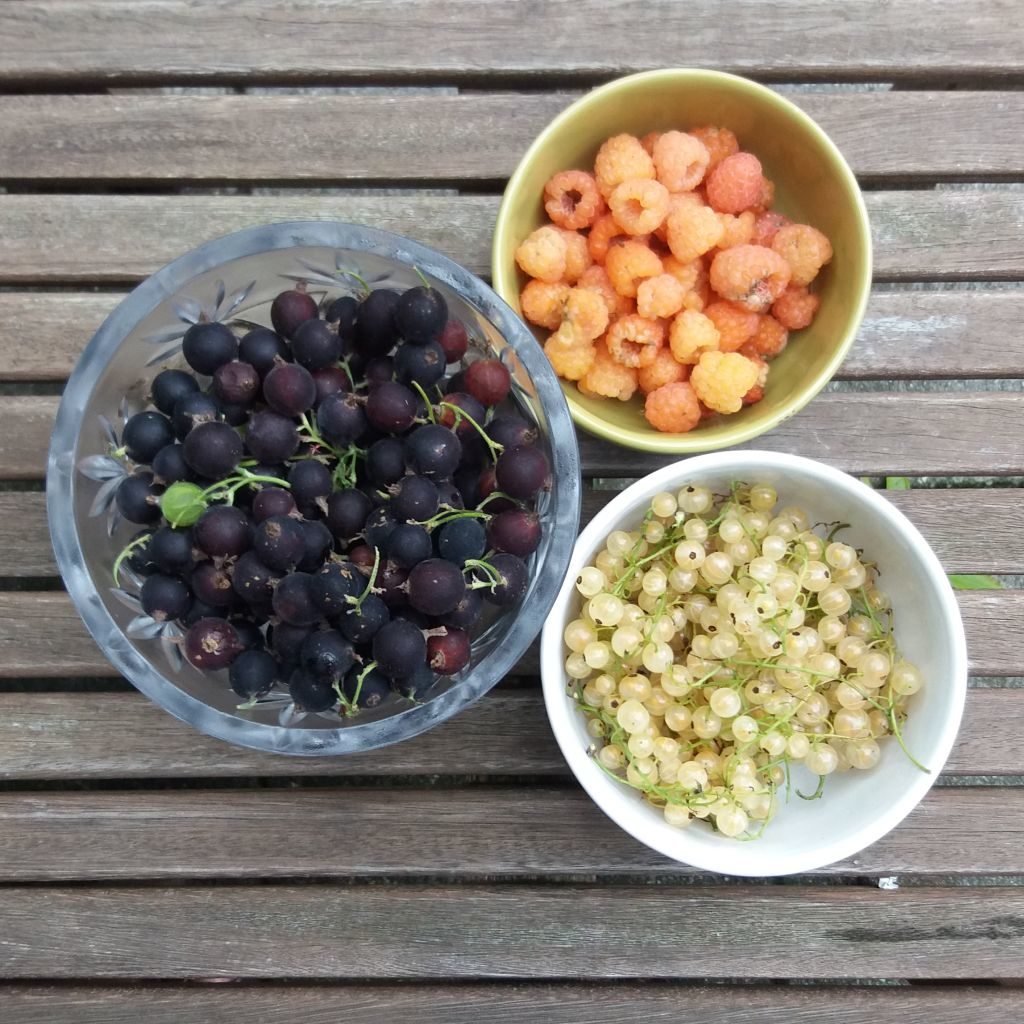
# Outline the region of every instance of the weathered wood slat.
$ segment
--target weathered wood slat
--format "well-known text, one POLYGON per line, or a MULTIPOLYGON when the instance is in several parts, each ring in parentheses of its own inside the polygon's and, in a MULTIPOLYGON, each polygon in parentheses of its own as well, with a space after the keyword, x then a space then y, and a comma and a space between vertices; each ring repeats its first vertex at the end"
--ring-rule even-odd
MULTIPOLYGON (((885 492, 884 496, 909 516, 932 546, 948 571, 958 573, 1024 573, 1024 539, 1019 520, 1021 491, 1010 488, 966 488, 962 489, 924 489, 885 492), (976 524, 978 529, 964 530, 964 522, 976 524)), ((0 577, 45 577, 57 575, 46 519, 45 495, 40 492, 0 492, 0 577)), ((614 496, 614 492, 584 489, 581 523, 585 523, 614 496)))
POLYGON ((758 987, 693 987, 662 982, 658 984, 559 984, 446 986, 413 984, 389 987, 360 984, 286 986, 281 984, 177 985, 119 987, 74 985, 0 986, 6 1024, 139 1024, 178 1024, 187 1019, 212 1024, 331 1024, 342 1019, 353 1024, 393 1024, 397 1019, 416 1024, 564 1024, 620 1024, 641 1019, 656 1024, 698 1020, 706 1024, 819 1024, 824 1014, 832 1024, 894 1024, 926 1020, 933 1024, 971 1024, 1018 1019, 1024 1011, 1024 991, 989 987, 957 987, 955 995, 946 987, 758 987))
POLYGON ((641 5, 590 0, 568 7, 557 4, 532 7, 526 32, 523 14, 512 6, 479 0, 468 3, 434 0, 411 7, 396 0, 371 4, 294 2, 271 10, 254 0, 224 5, 184 0, 145 4, 128 13, 112 0, 94 0, 69 6, 56 0, 27 0, 6 5, 0 79, 16 82, 237 80, 336 81, 388 76, 391 80, 423 75, 446 80, 477 79, 488 73, 521 77, 587 78, 667 66, 706 66, 753 74, 889 78, 936 74, 1018 72, 1020 62, 1011 4, 994 0, 977 4, 966 19, 918 0, 894 0, 879 9, 860 4, 838 10, 826 0, 783 0, 768 24, 755 0, 735 4, 735 25, 761 25, 757 33, 721 33, 720 10, 709 0, 698 0, 682 10, 668 0, 641 5))
MULTIPOLYGON (((90 95, 0 97, 0 117, 6 128, 0 143, 0 178, 28 180, 140 180, 375 181, 496 180, 510 175, 521 155, 546 124, 580 94, 484 94, 453 95, 217 96, 90 95), (59 159, 55 161, 53 138, 60 138, 59 159)), ((869 92, 793 94, 793 99, 827 130, 859 176, 945 177, 1012 175, 1024 169, 1019 138, 1024 132, 1024 97, 1018 92, 869 92)))
POLYGON ((12 887, 4 891, 4 951, 0 976, 13 980, 32 978, 190 978, 198 976, 294 979, 586 978, 705 978, 740 972, 747 977, 838 979, 872 977, 975 979, 1020 977, 1024 960, 1024 892, 1017 888, 905 888, 894 893, 865 888, 784 887, 484 886, 263 886, 252 887, 98 888, 12 887), (750 921, 771 921, 771 942, 750 921), (663 941, 685 926, 686 941, 663 941))
MULTIPOLYGON (((276 221, 333 219, 361 222, 405 234, 442 251, 476 273, 487 273, 490 265, 490 241, 499 199, 494 196, 401 195, 397 196, 297 195, 293 193, 274 196, 204 196, 0 195, 0 235, 6 242, 0 253, 0 282, 120 282, 141 278, 202 242, 245 227, 276 221)), ((875 235, 874 270, 878 279, 1019 279, 1024 277, 1024 253, 1019 245, 1019 225, 1024 217, 1024 192, 1006 186, 976 190, 951 188, 932 191, 872 192, 865 196, 875 235)))
MULTIPOLYGON (((613 826, 581 789, 521 789, 304 790, 0 794, 0 883, 314 877, 323 879, 440 877, 453 880, 495 877, 706 874, 653 852, 613 826), (415 841, 396 843, 396 823, 415 841)), ((813 872, 817 876, 992 876, 1024 873, 1024 789, 934 789, 905 822, 871 847, 845 860, 813 872)))
MULTIPOLYGON (((1024 473, 1024 421, 1019 414, 1021 399, 1017 393, 991 391, 932 393, 863 392, 821 394, 800 413, 742 447, 785 452, 798 452, 855 474, 968 475, 1008 475, 1024 473)), ((50 396, 16 396, 0 398, 0 479, 37 479, 43 474, 58 398, 50 396)), ((579 440, 585 475, 634 477, 673 462, 676 458, 618 447, 580 431, 579 440)))
MULTIPOLYGON (((67 595, 55 592, 23 593, 1 592, 0 597, 0 677, 55 677, 75 675, 102 676, 114 675, 114 671, 86 631, 67 595)), ((1008 676, 1024 674, 1024 657, 1017 639, 1024 631, 1024 590, 963 591, 957 595, 966 630, 971 672, 977 675, 1008 676)), ((510 675, 538 675, 538 652, 534 643, 510 675)))
MULTIPOLYGON (((1024 376, 1024 336, 1017 328, 1024 316, 1024 289, 983 288, 967 291, 958 288, 919 290, 885 288, 874 290, 857 340, 836 379, 948 378, 1011 378, 1024 376)), ((91 336, 125 293, 60 293, 13 291, 0 294, 0 381, 65 380, 91 336)))
MULTIPOLYGON (((386 750, 335 758, 289 758, 249 751, 202 735, 135 693, 0 693, 0 778, 4 781, 312 776, 507 775, 566 775, 568 770, 549 729, 540 693, 535 689, 516 692, 495 691, 440 727, 386 750)), ((1024 775, 1024 751, 1016 741, 1017 723, 1024 714, 1024 690, 1009 689, 973 689, 969 692, 960 733, 943 774, 953 776, 1024 775)))

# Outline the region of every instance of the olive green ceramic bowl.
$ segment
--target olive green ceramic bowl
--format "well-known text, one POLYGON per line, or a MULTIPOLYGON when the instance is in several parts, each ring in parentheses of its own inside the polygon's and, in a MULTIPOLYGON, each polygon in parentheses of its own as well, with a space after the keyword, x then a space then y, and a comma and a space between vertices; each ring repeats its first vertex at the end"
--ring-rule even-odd
POLYGON ((866 208, 852 171, 825 132, 793 103, 760 84, 733 75, 703 70, 665 69, 629 76, 595 89, 560 113, 531 145, 509 181, 498 214, 492 252, 493 288, 518 312, 518 295, 527 280, 514 261, 515 248, 531 231, 547 222, 542 203, 543 186, 554 173, 571 167, 592 170, 595 154, 605 138, 625 131, 640 137, 653 130, 685 129, 705 124, 723 125, 735 131, 743 148, 756 154, 776 188, 775 208, 798 222, 811 223, 830 238, 835 254, 814 285, 823 300, 812 326, 793 335, 787 349, 773 362, 764 400, 730 416, 714 416, 687 434, 659 433, 643 418, 641 394, 626 403, 585 397, 571 384, 563 384, 574 421, 589 431, 624 446, 670 454, 684 454, 718 449, 747 441, 767 431, 805 406, 832 377, 850 348, 864 313, 871 281, 871 240, 866 208))

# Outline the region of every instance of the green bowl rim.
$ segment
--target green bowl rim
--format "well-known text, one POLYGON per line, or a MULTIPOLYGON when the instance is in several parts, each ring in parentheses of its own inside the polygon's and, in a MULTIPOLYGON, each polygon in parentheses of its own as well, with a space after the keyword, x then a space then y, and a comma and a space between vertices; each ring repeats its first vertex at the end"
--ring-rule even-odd
POLYGON ((508 246, 508 210, 532 159, 567 122, 610 93, 651 81, 694 84, 730 82, 737 83, 783 113, 795 118, 829 153, 847 193, 852 197, 856 224, 861 235, 865 253, 858 296, 845 334, 828 363, 805 389, 792 395, 778 410, 763 420, 736 426, 714 442, 701 438, 700 427, 682 436, 613 425, 579 405, 571 389, 562 384, 574 423, 596 435, 626 447, 666 454, 690 454, 721 449, 747 441, 770 430, 805 407, 832 378, 853 344, 866 310, 872 282, 873 248, 867 208, 856 178, 838 147, 818 124, 798 106, 766 86, 745 77, 715 70, 671 68, 651 70, 622 77, 591 90, 562 111, 546 126, 526 150, 509 179, 498 210, 492 242, 491 263, 493 287, 504 300, 518 310, 518 288, 504 271, 503 258, 508 246))

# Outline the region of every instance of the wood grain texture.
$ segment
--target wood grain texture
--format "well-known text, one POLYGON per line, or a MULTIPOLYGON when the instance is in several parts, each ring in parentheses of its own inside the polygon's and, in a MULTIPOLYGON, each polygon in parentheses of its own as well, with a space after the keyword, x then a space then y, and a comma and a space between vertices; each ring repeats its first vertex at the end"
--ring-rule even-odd
MULTIPOLYGON (((496 691, 437 728, 386 750, 335 758, 279 757, 241 748, 201 735, 136 693, 0 693, 0 778, 5 781, 206 778, 447 775, 568 775, 568 769, 552 735, 538 689, 514 692, 496 691)), ((1024 714, 1024 689, 970 689, 958 738, 943 772, 948 776, 1024 776, 1024 750, 1017 741, 1017 723, 1024 714)))
MULTIPOLYGON (((36 181, 87 179, 174 182, 224 180, 285 181, 378 181, 497 180, 509 177, 526 148, 552 118, 581 94, 577 93, 479 94, 455 95, 190 96, 150 95, 0 96, 0 118, 6 129, 0 140, 0 178, 36 181), (287 140, 287 145, 267 145, 273 139, 287 140)), ((1016 92, 869 92, 790 94, 828 132, 858 175, 873 178, 1011 176, 1024 170, 1019 138, 1024 132, 1024 96, 1016 92)))
POLYGON ((0 986, 7 1024, 139 1024, 181 1024, 184 1020, 215 1024, 331 1024, 392 1024, 399 1020, 411 1024, 549 1024, 635 1024, 639 1020, 662 1024, 818 1024, 825 1018, 832 1024, 901 1024, 924 1021, 934 1024, 982 1024, 1019 1019, 1024 1009, 1024 991, 989 987, 958 987, 953 998, 948 988, 917 985, 910 987, 693 987, 660 981, 656 984, 602 983, 512 985, 490 983, 453 986, 410 984, 391 986, 357 984, 289 986, 280 984, 186 985, 145 986, 21 985, 0 986))
MULTIPOLYGON (((923 533, 948 571, 958 573, 1024 573, 1024 533, 1020 528, 1021 491, 1014 488, 965 488, 961 489, 922 489, 884 492, 884 496, 906 514, 923 533), (969 521, 984 528, 966 531, 963 524, 969 521)), ((45 496, 42 492, 0 492, 0 577, 49 577, 57 574, 46 518, 45 496)), ((598 510, 614 497, 615 492, 591 490, 584 488, 581 525, 587 523, 598 510)))
POLYGON ((896 0, 880 6, 861 0, 838 8, 827 0, 782 0, 770 24, 762 24, 763 8, 754 0, 742 0, 731 9, 734 25, 760 25, 759 32, 721 32, 719 9, 711 0, 696 0, 683 10, 669 0, 643 4, 585 0, 572 5, 544 4, 531 6, 527 32, 517 6, 485 1, 426 0, 413 6, 394 0, 362 2, 295 0, 269 7, 256 1, 206 3, 195 0, 136 3, 129 12, 113 0, 91 0, 70 5, 56 0, 23 0, 5 5, 3 29, 7 41, 0 64, 0 78, 15 82, 238 80, 335 81, 387 76, 391 80, 420 76, 456 81, 494 73, 525 78, 589 78, 667 66, 712 67, 751 74, 888 78, 934 74, 1018 72, 1019 62, 1013 4, 1004 0, 985 0, 972 8, 970 19, 919 0, 896 0))
MULTIPOLYGON (((0 794, 0 882, 231 880, 263 878, 401 878, 486 879, 495 876, 522 877, 707 875, 654 852, 614 826, 580 788, 534 788, 526 789, 468 789, 245 791, 222 790, 155 793, 0 794), (414 842, 396 842, 395 827, 400 824, 414 842)), ((907 819, 884 838, 854 856, 807 874, 818 876, 988 876, 1024 874, 1024 789, 933 789, 907 819)))
MULTIPOLYGON (((739 448, 802 453, 854 474, 961 475, 999 476, 1024 473, 1024 419, 1019 414, 1021 395, 1010 392, 956 392, 938 393, 857 392, 821 394, 793 418, 739 448)), ((44 472, 52 425, 59 399, 51 396, 0 396, 0 479, 39 479, 44 472)), ((675 457, 629 450, 580 432, 579 443, 585 476, 635 477, 675 461, 675 457)))
POLYGON ((8 979, 93 977, 111 979, 220 977, 298 979, 603 978, 671 977, 679 979, 742 975, 747 977, 960 979, 1021 978, 1024 961, 1024 892, 1017 888, 906 888, 891 893, 868 888, 778 887, 468 886, 300 886, 132 888, 6 888, 3 902, 4 934, 0 976, 8 979), (770 921, 772 942, 750 921, 770 921), (686 941, 664 941, 684 927, 686 941))
MULTIPOLYGON (((950 378, 1014 378, 1024 376, 1024 335, 1017 328, 1024 316, 1024 289, 980 286, 976 289, 945 288, 914 290, 898 286, 877 288, 872 293, 866 316, 853 349, 835 377, 839 379, 950 378)), ((56 297, 48 292, 18 290, 0 293, 0 381, 65 380, 95 330, 124 296, 124 292, 87 293, 69 292, 56 297)))
MULTIPOLYGON (((249 226, 285 220, 344 220, 371 224, 409 236, 440 250, 474 272, 487 274, 490 264, 490 240, 499 200, 491 195, 415 195, 381 196, 287 193, 271 196, 153 196, 0 194, 0 235, 6 242, 0 253, 0 282, 122 282, 141 278, 206 240, 249 226)), ((1024 252, 1018 243, 1024 216, 1024 191, 1009 187, 870 192, 865 197, 874 232, 874 271, 878 280, 1024 279, 1024 252)))
MULTIPOLYGON (((75 675, 108 676, 116 674, 86 631, 68 596, 61 592, 23 593, 0 592, 0 677, 35 677, 48 678, 75 675)), ((1017 639, 1024 631, 1024 590, 961 591, 957 596, 967 636, 970 669, 973 674, 988 676, 1011 676, 1024 674, 1024 657, 1017 639)), ((509 676, 534 676, 539 674, 538 645, 534 642, 509 676)))

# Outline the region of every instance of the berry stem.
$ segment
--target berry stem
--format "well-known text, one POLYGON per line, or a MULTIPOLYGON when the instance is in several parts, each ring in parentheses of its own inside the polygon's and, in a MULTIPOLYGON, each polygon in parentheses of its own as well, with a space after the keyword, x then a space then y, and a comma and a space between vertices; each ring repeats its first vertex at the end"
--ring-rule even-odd
POLYGON ((479 434, 489 449, 492 460, 497 460, 499 454, 504 450, 504 446, 492 440, 481 425, 471 415, 452 403, 442 401, 437 407, 451 410, 456 418, 453 430, 458 427, 463 420, 469 422, 479 434))
POLYGON ((430 519, 418 522, 428 531, 445 524, 459 519, 470 518, 479 518, 488 520, 492 518, 491 514, 477 510, 453 509, 449 506, 444 506, 445 510, 437 513, 430 519))
POLYGON ((430 398, 420 384, 416 380, 411 380, 410 384, 416 391, 423 400, 427 411, 427 415, 431 424, 436 424, 436 418, 433 405, 430 398))
POLYGON ((366 598, 373 590, 380 564, 380 549, 375 547, 374 550, 374 563, 366 586, 361 595, 357 598, 353 598, 349 597, 348 600, 353 606, 356 612, 359 612, 366 598))
POLYGON ((423 283, 424 286, 428 289, 432 289, 433 287, 430 282, 418 267, 414 265, 413 270, 423 283))
POLYGON ((504 581, 500 573, 488 562, 478 559, 467 559, 464 564, 464 573, 470 572, 474 569, 480 569, 488 576, 490 580, 478 580, 469 585, 468 589, 490 588, 492 591, 504 581))
POLYGON ((112 572, 115 585, 120 587, 119 575, 122 565, 133 553, 144 545, 150 538, 151 534, 145 534, 136 538, 124 547, 117 557, 114 563, 112 572))

